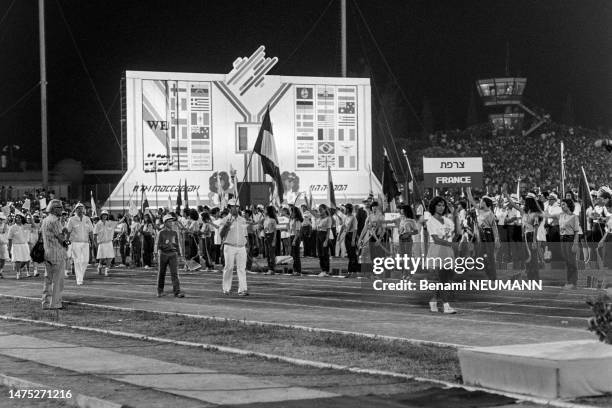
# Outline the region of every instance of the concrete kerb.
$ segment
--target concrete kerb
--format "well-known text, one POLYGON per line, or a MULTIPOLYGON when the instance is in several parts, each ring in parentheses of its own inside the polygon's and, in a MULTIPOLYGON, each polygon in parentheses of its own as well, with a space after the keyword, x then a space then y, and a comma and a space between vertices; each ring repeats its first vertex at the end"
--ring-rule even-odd
MULTIPOLYGON (((59 399, 69 405, 81 408, 129 408, 129 406, 81 394, 73 393, 72 398, 61 398, 59 399)), ((13 389, 24 390, 53 390, 58 388, 33 382, 20 378, 0 374, 0 384, 13 389)))
MULTIPOLYGON (((340 330, 304 326, 242 319, 236 319, 212 316, 173 312, 156 311, 143 309, 128 308, 116 306, 94 304, 85 302, 65 301, 63 303, 68 304, 92 307, 96 308, 126 312, 136 312, 157 314, 165 316, 181 317, 185 317, 206 320, 211 320, 225 322, 235 322, 247 325, 276 327, 290 329, 302 330, 308 332, 338 334, 381 340, 394 341, 398 341, 416 345, 456 349, 463 348, 473 348, 469 346, 452 343, 439 342, 406 338, 402 337, 390 336, 340 330)), ((0 294, 0 297, 31 300, 39 300, 37 298, 22 296, 0 294)))
POLYGON ((215 351, 246 356, 253 356, 269 360, 282 362, 296 365, 321 369, 331 369, 366 375, 382 376, 435 384, 444 388, 457 388, 469 391, 480 391, 504 396, 518 400, 558 408, 593 408, 593 406, 573 403, 560 400, 547 399, 506 392, 474 386, 468 386, 445 381, 414 376, 407 374, 381 370, 366 369, 316 361, 292 358, 284 356, 258 352, 218 345, 174 340, 149 336, 142 334, 69 325, 61 323, 36 320, 0 315, 1 320, 31 323, 109 335, 188 347, 198 348, 209 351, 215 351))

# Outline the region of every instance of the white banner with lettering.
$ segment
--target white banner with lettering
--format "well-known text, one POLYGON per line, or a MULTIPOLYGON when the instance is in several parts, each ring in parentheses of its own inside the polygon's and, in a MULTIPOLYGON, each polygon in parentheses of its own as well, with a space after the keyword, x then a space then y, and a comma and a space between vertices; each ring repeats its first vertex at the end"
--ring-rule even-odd
POLYGON ((427 158, 423 157, 423 167, 424 179, 426 187, 438 188, 455 186, 460 187, 468 187, 466 186, 481 188, 483 183, 483 166, 481 157, 465 157, 443 158, 427 158))

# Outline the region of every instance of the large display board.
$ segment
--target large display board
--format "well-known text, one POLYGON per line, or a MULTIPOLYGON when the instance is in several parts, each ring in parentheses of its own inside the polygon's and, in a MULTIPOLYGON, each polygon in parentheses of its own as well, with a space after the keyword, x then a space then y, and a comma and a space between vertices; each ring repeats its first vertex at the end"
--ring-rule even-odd
MULTIPOLYGON (((253 55, 235 60, 229 74, 125 71, 124 117, 128 167, 126 174, 110 196, 107 206, 112 209, 123 209, 130 200, 140 196, 134 192, 144 190, 151 206, 168 206, 169 199, 175 200, 179 183, 183 186, 187 180, 189 198, 193 206, 198 196, 201 204, 217 204, 220 190, 231 190, 233 186, 231 174, 235 173, 234 183, 246 181, 267 182, 256 154, 247 172, 247 166, 265 110, 269 107, 287 201, 293 202, 302 194, 312 194, 315 201, 323 202, 327 195, 327 168, 331 167, 338 201, 356 201, 368 196, 372 149, 370 83, 369 78, 312 77, 295 77, 266 75, 276 62, 276 58, 266 58, 262 46, 253 55)), ((374 177, 374 194, 380 191, 378 180, 374 177)))

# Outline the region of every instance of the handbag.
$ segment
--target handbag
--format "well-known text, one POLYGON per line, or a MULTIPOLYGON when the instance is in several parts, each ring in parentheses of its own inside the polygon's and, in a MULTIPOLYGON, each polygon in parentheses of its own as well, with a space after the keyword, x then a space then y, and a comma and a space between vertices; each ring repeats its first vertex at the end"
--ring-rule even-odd
POLYGON ((37 241, 30 251, 30 256, 33 261, 34 262, 39 263, 43 263, 45 260, 45 255, 44 244, 41 233, 39 233, 39 237, 37 241))

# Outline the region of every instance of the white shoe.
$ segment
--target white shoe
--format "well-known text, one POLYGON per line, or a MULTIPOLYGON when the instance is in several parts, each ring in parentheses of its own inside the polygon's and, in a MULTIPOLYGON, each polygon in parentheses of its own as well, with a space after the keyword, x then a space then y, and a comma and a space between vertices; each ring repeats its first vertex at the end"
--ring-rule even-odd
POLYGON ((83 285, 83 282, 77 282, 76 285, 81 286, 79 285, 83 285))
POLYGON ((330 276, 325 272, 324 271, 320 273, 316 276, 321 277, 325 277, 330 276))
POLYGON ((38 269, 33 275, 33 277, 38 277, 39 275, 38 269))
POLYGON ((108 277, 109 275, 109 268, 105 268, 104 271, 104 276, 108 277))
POLYGON ((146 265, 144 267, 145 270, 150 269, 150 266, 146 265))
MULTIPOLYGON (((430 307, 430 311, 433 312, 437 313, 438 311, 438 305, 436 300, 436 302, 432 301, 429 302, 430 307)), ((447 305, 446 303, 445 305, 447 305)))
POLYGON ((457 313, 455 309, 452 308, 449 304, 450 303, 444 303, 443 306, 443 313, 446 314, 453 314, 457 313))

